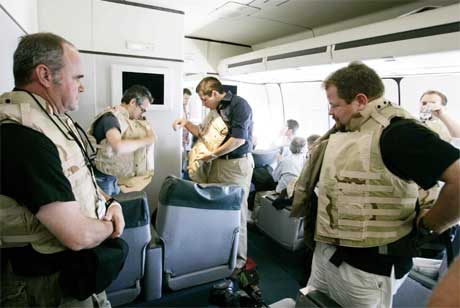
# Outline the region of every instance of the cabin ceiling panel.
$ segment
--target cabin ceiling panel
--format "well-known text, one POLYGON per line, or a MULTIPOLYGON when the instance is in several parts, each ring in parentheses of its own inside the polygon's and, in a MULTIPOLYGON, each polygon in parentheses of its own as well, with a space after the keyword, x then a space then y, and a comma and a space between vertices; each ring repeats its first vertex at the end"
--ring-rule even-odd
POLYGON ((315 29, 358 17, 409 4, 416 8, 428 5, 437 5, 442 6, 453 3, 459 0, 237 0, 233 1, 225 0, 128 0, 131 2, 135 2, 179 10, 185 12, 185 35, 213 40, 230 42, 247 45, 254 45, 310 30, 311 28, 315 29))
POLYGON ((327 0, 323 1, 313 0, 291 0, 281 5, 267 9, 263 9, 257 14, 250 17, 256 18, 268 18, 279 22, 310 27, 316 27, 364 15, 373 13, 380 10, 402 5, 407 3, 414 2, 414 0, 371 1, 355 0, 327 0))
POLYGON ((305 27, 273 21, 268 19, 254 18, 238 18, 217 20, 206 26, 193 32, 191 36, 198 37, 211 38, 215 40, 239 43, 249 45, 253 44, 255 42, 261 42, 269 40, 273 37, 278 37, 300 32, 306 30, 305 27))

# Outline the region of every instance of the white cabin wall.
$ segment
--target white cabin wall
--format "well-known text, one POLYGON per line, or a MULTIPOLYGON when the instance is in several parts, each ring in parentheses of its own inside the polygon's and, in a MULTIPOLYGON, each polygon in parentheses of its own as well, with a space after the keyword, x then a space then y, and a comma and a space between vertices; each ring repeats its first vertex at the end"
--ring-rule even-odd
POLYGON ((182 108, 182 100, 184 40, 184 14, 97 0, 38 0, 39 30, 53 32, 69 40, 80 50, 85 74, 83 81, 85 92, 81 94, 79 110, 71 113, 72 117, 81 124, 84 129, 88 128, 95 115, 107 107, 121 102, 112 99, 112 65, 121 65, 136 66, 140 68, 160 68, 166 70, 170 81, 164 88, 165 105, 171 106, 162 111, 150 110, 146 115, 158 138, 155 148, 155 174, 153 180, 146 189, 151 209, 157 208, 158 194, 164 178, 170 174, 180 176, 181 152, 181 137, 179 132, 174 132, 171 127, 173 120, 181 116, 182 108))
MULTIPOLYGON (((37 4, 37 0, 0 0, 0 5, 2 5, 8 12, 20 25, 27 33, 33 33, 38 31, 38 21, 37 4)), ((2 27, 2 36, 4 30, 2 27)))
POLYGON ((1 32, 0 63, 0 69, 2 73, 0 76, 0 93, 10 91, 14 88, 13 65, 13 55, 18 43, 20 37, 28 33, 36 32, 38 28, 37 15, 37 0, 0 0, 0 26, 1 32))

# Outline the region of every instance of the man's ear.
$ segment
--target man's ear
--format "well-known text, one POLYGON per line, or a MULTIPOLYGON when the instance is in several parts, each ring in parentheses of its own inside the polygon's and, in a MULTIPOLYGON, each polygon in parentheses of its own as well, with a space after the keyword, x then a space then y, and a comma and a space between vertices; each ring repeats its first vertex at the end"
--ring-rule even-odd
POLYGON ((136 100, 137 99, 133 98, 129 101, 129 105, 136 105, 136 100))
POLYGON ((38 82, 46 88, 52 87, 51 86, 53 82, 53 75, 51 71, 47 66, 43 64, 40 64, 35 67, 34 72, 36 76, 38 82))
POLYGON ((359 111, 363 110, 367 105, 369 103, 369 99, 368 98, 365 94, 361 93, 359 93, 356 95, 356 99, 358 103, 358 107, 359 111))

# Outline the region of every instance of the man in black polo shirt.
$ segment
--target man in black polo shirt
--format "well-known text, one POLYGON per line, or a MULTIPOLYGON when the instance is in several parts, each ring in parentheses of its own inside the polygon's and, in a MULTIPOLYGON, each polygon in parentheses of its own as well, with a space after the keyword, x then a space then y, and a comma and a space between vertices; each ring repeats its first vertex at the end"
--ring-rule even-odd
POLYGON ((343 307, 391 307, 393 296, 406 277, 412 266, 411 252, 403 245, 396 247, 396 243, 402 243, 413 231, 420 234, 441 233, 459 221, 460 186, 460 152, 439 138, 439 136, 416 121, 404 109, 394 106, 383 98, 384 86, 379 76, 370 68, 360 63, 352 64, 335 72, 323 82, 329 103, 329 113, 336 122, 335 128, 323 137, 312 152, 310 161, 297 183, 292 212, 297 212, 297 206, 307 206, 306 226, 314 225, 314 230, 306 231, 306 238, 314 236, 315 244, 311 275, 307 285, 310 290, 317 289, 329 295, 343 307), (439 181, 445 182, 432 209, 417 211, 418 186, 429 190, 439 181), (315 186, 315 178, 318 194, 316 211, 314 198, 309 199, 315 186), (307 221, 313 214, 316 219, 316 224, 310 224, 311 220, 307 221))
MULTIPOLYGON (((242 268, 246 262, 247 256, 247 200, 254 164, 251 153, 253 148, 252 137, 253 122, 252 119, 252 110, 246 100, 229 92, 225 92, 222 85, 219 80, 213 77, 205 77, 197 86, 196 91, 202 101, 203 106, 213 110, 217 110, 220 115, 229 128, 229 134, 221 145, 211 153, 205 153, 199 158, 203 161, 212 161, 210 173, 208 179, 208 183, 228 183, 241 185, 244 189, 245 193, 243 203, 241 209, 241 221, 238 253, 237 268, 242 268)), ((195 125, 185 119, 179 119, 174 122, 173 127, 180 126, 184 127, 192 133, 195 137, 200 137, 200 126, 195 125)))

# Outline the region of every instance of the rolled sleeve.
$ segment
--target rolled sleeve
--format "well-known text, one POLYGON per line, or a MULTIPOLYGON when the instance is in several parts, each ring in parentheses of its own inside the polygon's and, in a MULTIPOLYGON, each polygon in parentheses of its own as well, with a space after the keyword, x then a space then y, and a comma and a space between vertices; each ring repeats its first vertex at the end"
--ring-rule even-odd
POLYGON ((232 116, 230 124, 230 136, 236 138, 248 140, 249 136, 249 128, 251 121, 251 110, 247 104, 247 103, 240 101, 233 107, 232 116))

